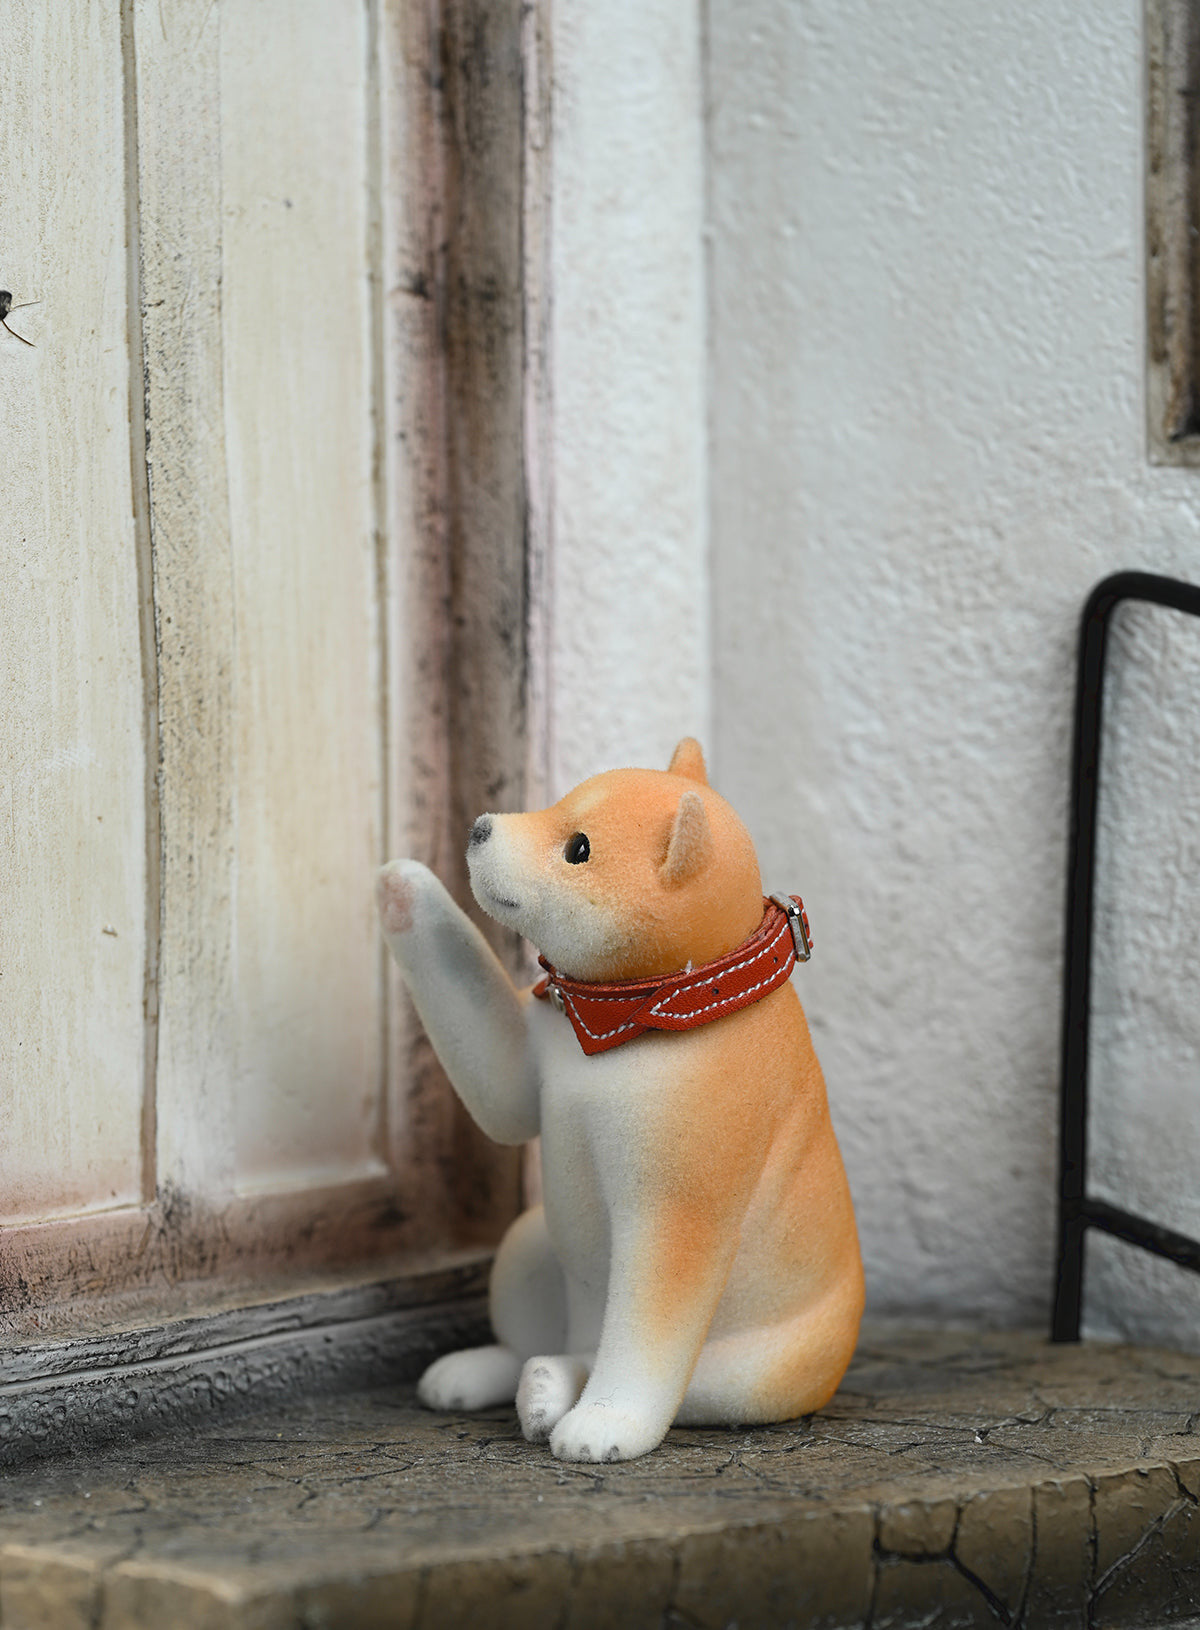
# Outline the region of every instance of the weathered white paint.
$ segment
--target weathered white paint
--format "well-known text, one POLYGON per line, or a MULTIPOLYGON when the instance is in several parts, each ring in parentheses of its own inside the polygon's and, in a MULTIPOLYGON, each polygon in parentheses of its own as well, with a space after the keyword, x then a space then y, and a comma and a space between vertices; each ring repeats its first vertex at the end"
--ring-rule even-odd
POLYGON ((702 113, 699 16, 695 0, 623 0, 600 8, 581 0, 555 0, 551 12, 553 95, 552 213, 550 235, 549 391, 552 400, 550 530, 553 542, 549 686, 554 710, 548 795, 557 797, 588 774, 619 764, 665 765, 679 736, 709 734, 702 113))
POLYGON ((141 329, 146 381, 146 442, 153 549, 160 733, 161 876, 155 1164, 157 1182, 175 1196, 225 1195, 232 1188, 236 1017, 232 923, 236 881, 234 750, 234 582, 230 535, 222 367, 221 280, 220 7, 212 6, 201 16, 184 0, 135 0, 132 17, 135 63, 141 329))
POLYGON ((366 9, 330 0, 263 0, 221 7, 222 324, 235 618, 236 1008, 235 1172, 239 1189, 298 1187, 381 1171, 381 1030, 378 931, 366 881, 382 853, 380 686, 372 474, 374 451, 368 239, 371 188, 368 134, 366 9))
POLYGON ((452 811, 492 778, 448 727, 469 680, 488 767, 519 776, 522 759, 521 404, 519 7, 285 4, 270 0, 133 0, 110 30, 75 12, 54 37, 22 23, 1 38, 13 243, 0 280, 45 298, 30 327, 50 339, 58 311, 69 343, 31 353, 0 337, 0 394, 26 446, 0 470, 0 508, 30 533, 5 560, 8 792, 7 918, 20 928, 0 976, 12 1034, 37 1067, 3 1080, 0 1192, 4 1265, 33 1297, 12 1326, 72 1331, 81 1292, 97 1317, 152 1317, 200 1275, 231 1288, 266 1267, 344 1264, 378 1252, 494 1238, 516 1204, 516 1165, 476 1146, 429 1068, 415 1070, 386 987, 370 882, 387 851, 445 849, 452 811), (447 341, 445 295, 465 295, 457 357, 447 341), (110 1208, 98 1219, 39 1220, 83 1206, 110 1208), (86 824, 94 814, 117 829, 107 845, 86 824), (96 953, 86 918, 111 931, 96 953))
POLYGON ((214 7, 200 20, 186 7, 136 11, 144 304, 149 364, 149 461, 162 677, 163 795, 163 928, 157 1134, 160 1180, 210 1206, 226 1195, 345 1182, 382 1171, 381 998, 377 938, 364 885, 380 855, 382 717, 375 565, 366 10, 263 5, 214 7))
MULTIPOLYGON (((806 893, 819 953, 802 980, 858 1205, 875 1308, 1005 1320, 1045 1320, 1052 1281, 1060 964, 1072 662, 1078 613, 1088 588, 1107 571, 1133 565, 1200 580, 1200 494, 1195 473, 1149 466, 1143 416, 1141 7, 1132 0, 1084 10, 1063 0, 990 9, 937 0, 712 3, 710 14, 715 780, 750 822, 770 877, 806 893)), ((1149 732, 1162 638, 1137 641, 1154 677, 1125 681, 1131 713, 1122 733, 1161 773, 1145 802, 1131 770, 1119 771, 1106 831, 1127 900, 1120 968, 1129 996, 1099 995, 1109 1063, 1100 1071, 1098 1122, 1112 1111, 1131 1164, 1106 1154, 1105 1181, 1178 1225, 1198 1226, 1194 920, 1183 891, 1200 837, 1193 779, 1195 656, 1177 659, 1192 700, 1173 702, 1161 736, 1149 732)), ((1088 1294, 1093 1328, 1120 1328, 1137 1282, 1155 1277, 1139 1255, 1131 1269, 1103 1268, 1088 1294)), ((1200 1340, 1200 1306, 1191 1280, 1187 1295, 1133 1330, 1200 1340)))
POLYGON ((108 1208, 140 1198, 143 1069, 144 889, 144 773, 137 567, 130 490, 122 56, 118 11, 73 1, 53 9, 29 7, 5 15, 0 63, 0 185, 3 197, 0 285, 38 306, 11 315, 11 326, 37 343, 33 350, 0 330, 0 424, 3 428, 0 518, 0 1016, 0 1221, 108 1208))

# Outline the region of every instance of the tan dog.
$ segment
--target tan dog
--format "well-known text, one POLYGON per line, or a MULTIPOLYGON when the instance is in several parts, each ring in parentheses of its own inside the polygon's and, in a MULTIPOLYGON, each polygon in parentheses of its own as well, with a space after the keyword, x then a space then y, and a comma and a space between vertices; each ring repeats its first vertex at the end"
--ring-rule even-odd
MULTIPOLYGON (((492 1346, 449 1354, 427 1369, 418 1391, 429 1407, 470 1410, 515 1399, 524 1434, 568 1461, 631 1459, 655 1447, 672 1424, 735 1424, 783 1420, 818 1409, 833 1395, 854 1350, 863 1301, 862 1269, 850 1196, 802 1006, 788 982, 699 1028, 647 1031, 589 1057, 564 1011, 515 988, 477 931, 424 866, 401 860, 383 868, 378 891, 384 931, 449 1078, 482 1128, 499 1142, 518 1143, 541 1134, 545 1201, 513 1223, 499 1250, 491 1281, 492 1346)), ((531 939, 564 981, 606 982, 670 976, 738 950, 766 919, 757 862, 749 835, 730 807, 708 787, 700 748, 681 742, 667 772, 620 770, 594 777, 545 812, 479 817, 467 855, 474 894, 485 912, 531 939)))

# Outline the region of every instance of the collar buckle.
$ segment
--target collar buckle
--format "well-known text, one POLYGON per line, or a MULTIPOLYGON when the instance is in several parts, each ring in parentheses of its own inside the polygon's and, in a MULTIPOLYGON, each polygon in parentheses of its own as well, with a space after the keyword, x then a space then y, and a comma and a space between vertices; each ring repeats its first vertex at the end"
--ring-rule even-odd
POLYGON ((812 936, 802 899, 798 896, 792 897, 782 893, 777 893, 770 896, 771 901, 782 909, 787 916, 792 938, 797 962, 807 962, 812 956, 812 936))

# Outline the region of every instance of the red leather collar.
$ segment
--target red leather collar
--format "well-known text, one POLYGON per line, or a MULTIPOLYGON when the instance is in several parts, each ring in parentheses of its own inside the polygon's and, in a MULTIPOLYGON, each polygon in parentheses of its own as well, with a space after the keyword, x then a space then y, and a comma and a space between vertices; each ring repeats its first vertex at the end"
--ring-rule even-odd
POLYGON ((583 1051, 589 1055, 609 1050, 650 1029, 685 1030, 707 1024, 765 997, 788 979, 797 961, 809 959, 812 941, 801 897, 777 895, 764 899, 764 915, 756 932, 732 951, 699 967, 668 976, 611 983, 577 981, 561 976, 543 956, 538 959, 546 974, 533 988, 533 996, 549 1000, 570 1018, 583 1051))

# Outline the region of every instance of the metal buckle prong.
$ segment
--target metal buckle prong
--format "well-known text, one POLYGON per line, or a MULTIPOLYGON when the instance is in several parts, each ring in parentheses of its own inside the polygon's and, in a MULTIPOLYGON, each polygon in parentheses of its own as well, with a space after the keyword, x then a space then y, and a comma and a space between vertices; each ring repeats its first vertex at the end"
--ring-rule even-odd
POLYGON ((793 941, 797 962, 806 962, 811 959, 812 953, 811 933, 803 903, 798 904, 786 894, 778 893, 770 896, 771 901, 777 905, 786 913, 793 941))
POLYGON ((558 986, 551 980, 548 985, 546 994, 552 1005, 560 1014, 565 1014, 566 1010, 563 995, 558 986))

